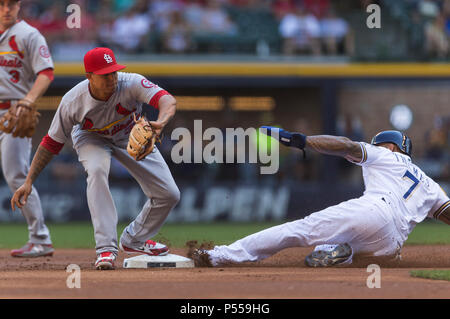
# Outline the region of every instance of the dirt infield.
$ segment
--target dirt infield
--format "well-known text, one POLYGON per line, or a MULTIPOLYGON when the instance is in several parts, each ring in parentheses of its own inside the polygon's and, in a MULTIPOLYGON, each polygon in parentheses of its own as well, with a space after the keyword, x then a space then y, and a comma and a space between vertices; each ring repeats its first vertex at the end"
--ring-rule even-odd
MULTIPOLYGON (((0 298, 102 298, 211 299, 222 298, 251 299, 350 298, 450 298, 450 285, 448 281, 422 279, 410 277, 409 271, 413 269, 450 269, 450 246, 434 245, 432 246, 408 246, 403 248, 401 262, 377 262, 381 267, 381 288, 368 289, 366 282, 369 275, 366 268, 374 260, 355 260, 355 264, 348 268, 312 269, 304 266, 303 259, 312 250, 304 248, 287 249, 261 262, 220 268, 162 269, 122 269, 123 260, 127 255, 119 254, 116 271, 97 271, 93 269, 96 251, 83 249, 57 250, 54 256, 31 259, 11 258, 8 250, 0 250, 0 298), (66 281, 69 274, 65 270, 69 264, 78 264, 81 269, 81 289, 67 289, 66 281)), ((172 253, 186 256, 186 249, 171 249, 172 253)))

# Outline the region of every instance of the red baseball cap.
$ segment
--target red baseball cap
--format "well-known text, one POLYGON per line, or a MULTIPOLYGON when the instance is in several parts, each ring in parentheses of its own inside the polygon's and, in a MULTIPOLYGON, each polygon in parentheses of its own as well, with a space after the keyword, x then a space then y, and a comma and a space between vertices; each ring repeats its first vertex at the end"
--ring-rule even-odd
POLYGON ((85 72, 91 72, 95 74, 106 74, 114 72, 125 68, 125 66, 117 64, 113 51, 111 49, 103 47, 97 47, 87 52, 84 57, 85 72))

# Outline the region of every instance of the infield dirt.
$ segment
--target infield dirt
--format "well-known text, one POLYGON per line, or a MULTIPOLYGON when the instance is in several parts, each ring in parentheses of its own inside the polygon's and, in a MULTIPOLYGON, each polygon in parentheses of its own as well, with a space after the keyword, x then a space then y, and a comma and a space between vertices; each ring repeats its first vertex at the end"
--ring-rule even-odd
MULTIPOLYGON (((450 298, 450 282, 441 280, 431 280, 411 277, 409 271, 416 269, 450 269, 450 245, 434 245, 430 246, 405 246, 402 251, 402 260, 398 262, 391 262, 371 260, 358 260, 349 268, 310 269, 303 265, 304 258, 312 248, 295 248, 287 249, 263 261, 218 268, 162 269, 122 269, 123 258, 130 257, 120 252, 115 271, 98 271, 94 269, 95 249, 56 249, 55 256, 31 259, 13 258, 9 256, 9 250, 0 250, 0 298, 89 298, 202 299, 231 298, 242 299, 253 298, 257 299, 342 298, 450 298), (66 267, 71 264, 78 264, 81 269, 81 288, 67 288, 66 281, 69 275, 66 271, 66 267), (366 282, 371 273, 367 272, 367 264, 376 263, 381 267, 381 288, 368 288, 366 282)), ((187 249, 171 249, 171 253, 186 256, 187 249)))

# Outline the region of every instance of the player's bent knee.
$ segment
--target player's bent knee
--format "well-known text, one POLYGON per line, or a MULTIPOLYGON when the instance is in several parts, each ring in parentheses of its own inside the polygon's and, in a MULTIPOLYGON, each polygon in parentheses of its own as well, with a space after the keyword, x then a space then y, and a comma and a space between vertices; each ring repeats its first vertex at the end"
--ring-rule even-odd
POLYGON ((164 192, 160 192, 155 196, 149 191, 144 190, 144 193, 149 199, 161 201, 165 205, 174 207, 179 201, 181 196, 178 187, 175 185, 165 188, 164 187, 164 192))
POLYGON ((87 166, 86 170, 88 181, 91 181, 97 179, 108 179, 109 170, 104 167, 105 166, 97 165, 93 165, 88 167, 87 166))
POLYGON ((174 205, 175 205, 179 202, 180 198, 180 192, 177 186, 171 188, 167 195, 167 200, 174 205))

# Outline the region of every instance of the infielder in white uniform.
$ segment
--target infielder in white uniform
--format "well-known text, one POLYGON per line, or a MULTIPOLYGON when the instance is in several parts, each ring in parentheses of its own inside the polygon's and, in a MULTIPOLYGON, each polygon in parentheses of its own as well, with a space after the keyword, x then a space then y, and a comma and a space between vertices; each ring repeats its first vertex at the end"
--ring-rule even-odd
MULTIPOLYGON (((9 108, 20 100, 24 100, 33 103, 45 93, 53 79, 53 63, 45 40, 38 30, 30 26, 24 21, 18 21, 18 15, 20 8, 20 1, 12 0, 0 0, 0 117, 7 113, 9 108)), ((23 184, 28 172, 32 145, 29 137, 14 137, 10 134, 0 131, 0 147, 2 172, 9 187, 13 193, 23 184)), ((29 240, 27 244, 19 249, 11 251, 11 255, 17 257, 30 257, 49 256, 53 254, 53 249, 48 229, 45 224, 39 195, 33 186, 27 204, 20 209, 28 224, 29 240)))
POLYGON ((158 120, 149 122, 159 135, 162 129, 174 115, 176 110, 176 101, 174 97, 139 74, 116 72, 126 67, 118 64, 112 51, 107 48, 96 48, 86 53, 84 60, 87 79, 81 82, 64 95, 55 115, 47 135, 42 141, 33 159, 29 173, 24 184, 14 195, 11 202, 12 206, 22 207, 30 191, 32 183, 54 155, 58 153, 66 141, 71 137, 80 162, 84 167, 87 174, 87 199, 95 234, 97 258, 95 265, 97 269, 113 269, 118 250, 117 235, 117 212, 109 189, 108 178, 112 156, 122 163, 139 184, 148 199, 137 218, 125 228, 120 239, 120 248, 127 253, 142 253, 150 255, 163 255, 168 253, 168 249, 165 245, 149 240, 158 232, 169 213, 179 200, 180 193, 168 167, 157 148, 141 161, 137 161, 128 154, 127 147, 130 132, 135 123, 132 115, 141 113, 143 102, 159 109, 158 120))
POLYGON ((302 246, 316 246, 314 251, 304 259, 307 266, 322 267, 351 264, 353 254, 373 256, 399 257, 400 249, 415 226, 427 217, 434 217, 450 225, 450 200, 441 187, 411 161, 412 143, 406 135, 398 131, 385 131, 378 134, 372 139, 372 143, 354 142, 345 137, 327 136, 306 136, 300 133, 292 133, 273 127, 263 127, 270 136, 275 129, 280 134, 274 134, 282 144, 303 149, 307 147, 324 154, 340 156, 362 167, 365 186, 365 193, 359 198, 350 200, 314 213, 302 219, 290 222, 255 233, 228 245, 215 246, 212 250, 192 249, 190 255, 198 266, 218 266, 223 264, 262 260, 286 248, 302 246))

